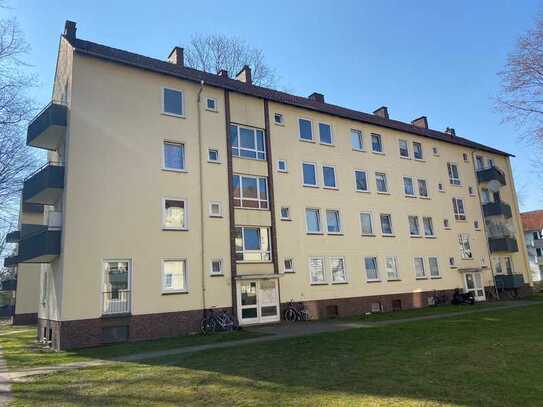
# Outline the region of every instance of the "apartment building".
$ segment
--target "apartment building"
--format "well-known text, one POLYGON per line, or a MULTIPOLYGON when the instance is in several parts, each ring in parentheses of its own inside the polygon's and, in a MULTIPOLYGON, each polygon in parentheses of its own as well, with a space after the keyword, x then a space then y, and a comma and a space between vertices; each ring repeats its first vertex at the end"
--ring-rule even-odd
POLYGON ((280 321, 281 310, 289 300, 303 301, 314 319, 428 305, 435 292, 450 293, 457 288, 471 291, 481 302, 502 278, 501 286, 524 291, 531 285, 509 154, 457 136, 452 128, 444 132, 429 129, 426 116, 407 123, 390 119, 386 106, 368 114, 326 103, 322 93, 301 97, 253 85, 249 66, 231 78, 228 72, 206 73, 183 66, 183 49, 176 46, 166 60, 154 59, 77 38, 75 22, 67 22, 60 42, 52 101, 28 127, 28 145, 47 150, 49 163, 25 182, 22 202, 44 205, 41 234, 19 240, 19 253, 6 261, 20 265, 30 261, 41 263, 37 337, 49 339, 57 350, 119 341, 149 339, 197 331, 205 309, 228 309, 242 325, 280 321), (501 278, 494 271, 498 267, 512 271, 501 278))
POLYGON ((525 212, 520 214, 523 227, 529 262, 529 268, 532 275, 532 281, 541 285, 541 281, 543 281, 543 210, 535 210, 537 211, 525 212))

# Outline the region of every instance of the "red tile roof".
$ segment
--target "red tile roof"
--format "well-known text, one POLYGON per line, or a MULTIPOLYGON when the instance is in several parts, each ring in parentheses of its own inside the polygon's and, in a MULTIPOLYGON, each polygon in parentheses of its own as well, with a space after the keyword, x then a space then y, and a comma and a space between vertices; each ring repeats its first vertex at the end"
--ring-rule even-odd
POLYGON ((537 211, 526 212, 520 214, 524 231, 528 231, 543 230, 543 210, 535 210, 537 211))

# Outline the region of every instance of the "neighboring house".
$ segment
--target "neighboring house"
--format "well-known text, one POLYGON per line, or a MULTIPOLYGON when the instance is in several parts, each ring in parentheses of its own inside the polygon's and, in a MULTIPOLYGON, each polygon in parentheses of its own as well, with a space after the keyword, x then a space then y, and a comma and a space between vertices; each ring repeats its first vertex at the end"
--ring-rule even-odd
POLYGON ((530 270, 532 274, 532 279, 534 283, 541 283, 543 276, 543 210, 538 210, 534 211, 521 213, 521 216, 524 233, 528 254, 530 270))
POLYGON ((278 321, 288 300, 303 301, 313 318, 359 314, 374 309, 390 310, 428 305, 435 292, 451 294, 456 287, 472 292, 479 301, 486 300, 485 288, 494 287, 493 267, 501 288, 528 291, 531 281, 508 154, 457 136, 452 128, 444 132, 429 129, 425 116, 406 124, 389 118, 386 106, 368 114, 328 104, 319 92, 304 98, 252 85, 250 68, 246 67, 232 79, 227 72, 206 73, 183 66, 183 49, 175 47, 166 62, 76 38, 75 22, 67 22, 60 44, 52 101, 28 126, 28 145, 48 150, 49 163, 25 182, 22 201, 44 204, 43 230, 19 243, 18 255, 8 260, 22 265, 30 261, 42 263, 38 335, 52 341, 53 348, 64 349, 117 341, 149 339, 197 331, 205 309, 213 308, 230 310, 243 325, 278 321))

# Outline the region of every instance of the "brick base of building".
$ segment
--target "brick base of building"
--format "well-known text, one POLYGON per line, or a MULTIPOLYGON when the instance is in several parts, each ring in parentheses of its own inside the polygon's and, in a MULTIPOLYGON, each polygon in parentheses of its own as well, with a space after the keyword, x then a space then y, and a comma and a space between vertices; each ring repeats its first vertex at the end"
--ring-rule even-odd
MULTIPOLYGON (((51 347, 57 350, 64 350, 104 345, 109 343, 142 341, 191 334, 200 332, 200 326, 203 315, 203 310, 186 311, 137 315, 109 316, 100 318, 65 321, 58 321, 42 319, 38 319, 37 339, 50 341, 51 347)), ((231 314, 232 309, 223 309, 231 314)))
POLYGON ((24 313, 22 314, 14 314, 12 318, 12 325, 33 325, 37 324, 38 320, 38 314, 36 313, 24 313))

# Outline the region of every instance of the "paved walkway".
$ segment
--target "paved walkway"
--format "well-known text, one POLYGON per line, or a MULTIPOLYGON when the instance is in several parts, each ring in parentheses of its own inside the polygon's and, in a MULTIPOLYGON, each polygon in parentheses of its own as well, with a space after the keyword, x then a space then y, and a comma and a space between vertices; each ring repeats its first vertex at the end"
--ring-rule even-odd
POLYGON ((0 347, 0 371, 3 373, 0 373, 0 406, 6 406, 12 401, 11 386, 10 384, 11 380, 10 374, 7 371, 5 359, 3 357, 3 353, 0 347))
MULTIPOLYGON (((470 309, 460 312, 442 313, 425 316, 402 319, 371 322, 367 321, 351 321, 333 320, 290 323, 281 323, 270 325, 265 325, 247 328, 248 331, 263 334, 264 336, 246 339, 177 348, 167 350, 150 352, 129 355, 108 360, 98 360, 32 368, 18 371, 8 372, 0 355, 0 384, 5 383, 9 387, 9 382, 26 381, 31 376, 61 371, 128 362, 137 362, 215 349, 234 347, 251 344, 264 343, 281 339, 305 336, 326 332, 337 332, 360 328, 370 328, 407 323, 417 321, 439 319, 479 313, 483 313, 524 307, 542 303, 535 301, 512 301, 511 303, 477 309, 470 309)), ((176 363, 172 361, 163 364, 176 363)), ((1 393, 4 388, 0 388, 1 393)))

